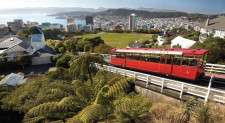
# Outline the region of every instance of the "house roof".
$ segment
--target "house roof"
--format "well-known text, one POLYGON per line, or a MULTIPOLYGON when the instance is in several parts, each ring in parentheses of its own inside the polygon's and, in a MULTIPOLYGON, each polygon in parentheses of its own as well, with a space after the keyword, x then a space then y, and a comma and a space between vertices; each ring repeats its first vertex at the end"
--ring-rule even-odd
POLYGON ((174 45, 178 45, 177 44, 181 45, 181 48, 189 48, 197 42, 195 41, 184 38, 180 36, 177 36, 176 38, 171 41, 171 49, 174 45))
POLYGON ((31 43, 31 39, 27 38, 17 37, 12 37, 14 38, 13 41, 11 39, 13 38, 9 38, 4 41, 0 42, 0 48, 8 48, 3 52, 7 53, 14 52, 18 52, 25 51, 30 47, 31 43))
POLYGON ((10 48, 16 45, 17 45, 22 42, 22 40, 16 37, 12 37, 10 38, 9 38, 1 42, 0 43, 0 48, 10 48), (12 41, 12 39, 13 39, 13 40, 12 41))
POLYGON ((7 76, 3 79, 0 81, 0 84, 15 85, 13 86, 20 84, 21 80, 22 81, 24 77, 23 75, 19 75, 14 73, 11 73, 11 74, 7 76))
POLYGON ((55 54, 53 53, 52 53, 48 51, 47 52, 45 47, 45 49, 43 48, 42 48, 38 50, 33 53, 33 57, 43 57, 52 56, 55 54))
POLYGON ((32 33, 33 34, 43 34, 43 32, 37 27, 35 27, 32 33))
POLYGON ((220 16, 220 17, 210 20, 209 21, 209 25, 205 27, 206 23, 206 21, 202 23, 199 24, 200 27, 207 29, 211 29, 224 30, 225 32, 225 16, 220 16))

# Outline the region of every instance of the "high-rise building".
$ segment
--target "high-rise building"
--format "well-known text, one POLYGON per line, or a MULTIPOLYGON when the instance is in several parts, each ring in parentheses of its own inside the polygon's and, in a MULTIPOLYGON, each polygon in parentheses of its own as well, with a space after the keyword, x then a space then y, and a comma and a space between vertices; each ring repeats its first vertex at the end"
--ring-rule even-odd
POLYGON ((74 18, 67 18, 67 25, 72 24, 74 24, 74 18))
POLYGON ((66 27, 66 31, 69 32, 76 32, 77 30, 77 29, 75 24, 68 24, 66 27))
POLYGON ((129 30, 132 31, 136 29, 137 27, 137 17, 133 12, 129 17, 129 30))
POLYGON ((89 24, 93 25, 94 24, 93 21, 93 17, 91 16, 86 16, 86 25, 90 25, 89 24))

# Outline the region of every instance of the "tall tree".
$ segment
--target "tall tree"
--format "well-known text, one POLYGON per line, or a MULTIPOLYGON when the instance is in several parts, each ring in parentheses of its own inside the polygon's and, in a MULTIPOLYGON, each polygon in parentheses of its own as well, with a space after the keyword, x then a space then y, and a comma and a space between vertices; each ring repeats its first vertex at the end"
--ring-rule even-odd
POLYGON ((96 67, 95 63, 98 63, 103 64, 104 62, 103 58, 102 58, 99 56, 90 54, 87 52, 83 55, 79 56, 72 62, 70 66, 71 66, 70 69, 71 73, 76 77, 80 76, 82 80, 83 79, 84 80, 86 74, 88 74, 89 77, 92 84, 93 84, 93 82, 91 74, 95 69, 96 71, 96 67))

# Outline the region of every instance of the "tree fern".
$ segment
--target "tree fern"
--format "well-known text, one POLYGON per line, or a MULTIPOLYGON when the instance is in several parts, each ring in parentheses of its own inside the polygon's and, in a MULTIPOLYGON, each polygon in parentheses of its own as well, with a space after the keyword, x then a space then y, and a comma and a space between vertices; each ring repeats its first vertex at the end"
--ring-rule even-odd
POLYGON ((138 95, 133 98, 125 97, 119 100, 115 100, 114 103, 115 111, 115 115, 118 119, 119 120, 123 120, 121 121, 127 120, 131 122, 132 121, 134 121, 142 117, 146 116, 147 112, 148 114, 149 109, 152 105, 152 100, 148 98, 144 98, 143 96, 139 95, 138 95))
POLYGON ((99 118, 104 116, 104 114, 105 116, 107 112, 104 106, 97 104, 93 104, 95 105, 91 105, 85 108, 76 116, 68 121, 70 123, 72 123, 76 121, 80 121, 79 120, 85 123, 91 123, 91 122, 99 119, 99 118))
POLYGON ((76 97, 66 97, 60 101, 57 106, 59 106, 59 107, 63 109, 61 110, 70 111, 76 112, 78 111, 91 104, 87 102, 84 100, 84 99, 76 97))
POLYGON ((94 95, 93 96, 94 93, 92 89, 90 88, 92 87, 87 86, 83 85, 85 86, 82 86, 76 89, 75 94, 79 97, 84 99, 88 101, 91 101, 94 95))
POLYGON ((27 118, 29 119, 24 119, 23 122, 34 123, 40 122, 41 121, 45 119, 45 116, 37 116, 39 117, 27 118))
POLYGON ((110 87, 109 86, 109 90, 107 94, 109 97, 114 97, 120 93, 126 91, 128 91, 130 88, 130 84, 128 83, 134 79, 132 78, 125 78, 123 79, 122 79, 114 84, 110 87))
POLYGON ((65 119, 65 118, 73 115, 76 113, 71 112, 67 112, 62 108, 58 106, 58 102, 47 102, 49 103, 44 103, 40 105, 35 107, 30 110, 25 114, 24 119, 30 121, 28 120, 32 119, 36 117, 45 116, 48 118, 51 118, 55 119, 53 118, 65 119))
POLYGON ((65 96, 65 97, 70 95, 70 93, 68 93, 62 90, 63 89, 56 88, 54 89, 50 89, 50 92, 54 93, 58 95, 62 95, 65 96))

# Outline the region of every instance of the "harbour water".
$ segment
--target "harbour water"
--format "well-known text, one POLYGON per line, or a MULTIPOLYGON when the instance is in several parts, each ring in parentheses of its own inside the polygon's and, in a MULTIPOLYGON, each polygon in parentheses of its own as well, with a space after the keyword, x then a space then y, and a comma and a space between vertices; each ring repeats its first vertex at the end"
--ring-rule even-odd
MULTIPOLYGON (((37 22, 38 22, 40 26, 41 24, 41 23, 45 22, 56 23, 62 24, 64 28, 67 24, 67 23, 66 19, 56 19, 56 17, 52 16, 48 16, 45 14, 8 14, 0 15, 0 24, 5 24, 7 27, 7 22, 11 22, 15 20, 13 19, 23 19, 23 22, 26 23, 28 22, 26 21, 37 22)), ((82 25, 86 24, 85 20, 75 20, 75 24, 84 24, 82 25)))

